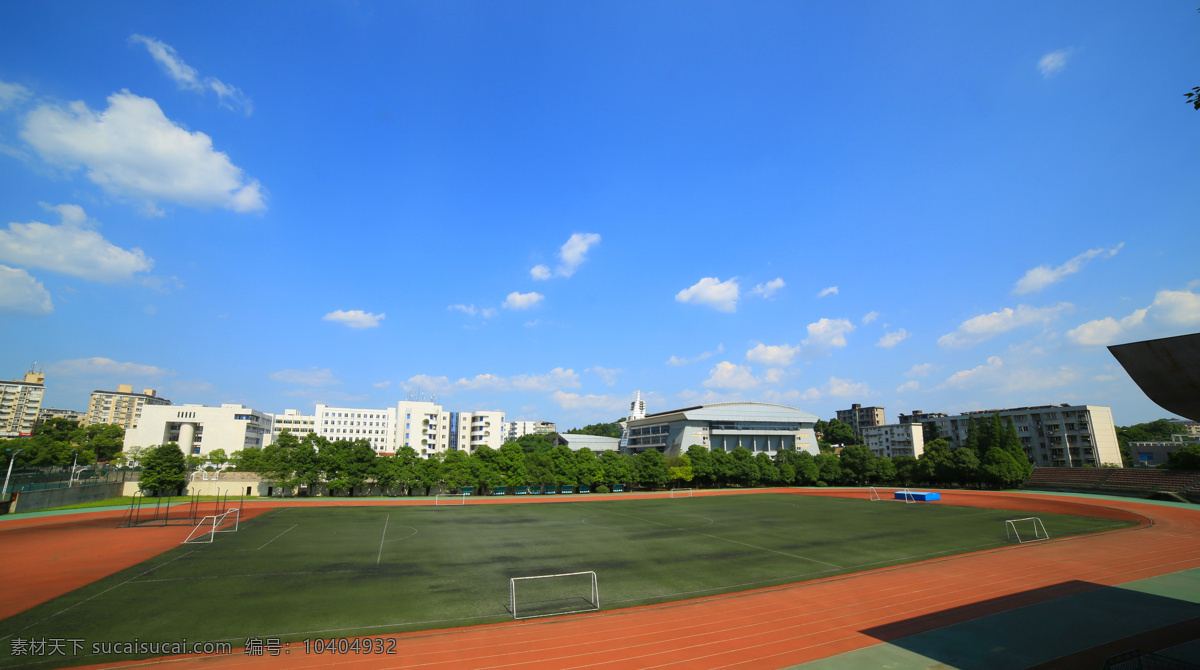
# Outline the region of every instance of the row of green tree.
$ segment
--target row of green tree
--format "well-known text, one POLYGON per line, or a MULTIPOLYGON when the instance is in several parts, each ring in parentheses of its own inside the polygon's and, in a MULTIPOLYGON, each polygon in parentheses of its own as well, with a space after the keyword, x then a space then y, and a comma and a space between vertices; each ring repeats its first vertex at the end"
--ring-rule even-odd
MULTIPOLYGON (((1135 465, 1129 444, 1133 442, 1149 442, 1154 441, 1169 442, 1175 434, 1186 434, 1186 430, 1179 424, 1164 418, 1158 420, 1125 426, 1116 426, 1116 432, 1122 460, 1125 467, 1131 467, 1135 465)), ((1200 470, 1200 446, 1190 445, 1168 455, 1168 461, 1158 467, 1170 469, 1200 470)))
POLYGON ((110 461, 122 450, 125 431, 120 425, 96 424, 80 427, 77 421, 59 417, 50 419, 34 427, 31 437, 15 438, 0 441, 0 467, 7 468, 9 459, 16 453, 15 466, 61 467, 72 466, 77 456, 79 465, 110 461))

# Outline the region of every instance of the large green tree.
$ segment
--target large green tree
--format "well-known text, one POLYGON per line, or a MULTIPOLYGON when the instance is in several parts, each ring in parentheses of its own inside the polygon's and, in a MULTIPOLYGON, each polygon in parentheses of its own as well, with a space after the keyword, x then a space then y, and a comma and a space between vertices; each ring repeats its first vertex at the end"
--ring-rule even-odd
POLYGON ((176 443, 168 443, 150 449, 141 460, 142 468, 139 480, 139 488, 144 492, 158 495, 179 494, 187 482, 185 455, 176 443))
POLYGON ((1200 470, 1200 445, 1188 445, 1168 454, 1168 459, 1165 465, 1166 469, 1187 470, 1200 470))
POLYGON ((635 484, 647 488, 663 487, 667 484, 669 476, 662 454, 655 449, 647 449, 634 457, 632 471, 635 484))

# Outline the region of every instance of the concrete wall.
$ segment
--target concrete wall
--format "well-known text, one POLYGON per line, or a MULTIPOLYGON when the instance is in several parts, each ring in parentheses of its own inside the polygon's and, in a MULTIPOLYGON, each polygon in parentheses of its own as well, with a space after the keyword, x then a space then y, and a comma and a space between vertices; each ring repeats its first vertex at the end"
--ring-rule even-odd
POLYGON ((127 483, 115 483, 68 487, 35 491, 18 492, 14 494, 14 499, 10 509, 10 513, 31 512, 56 507, 107 499, 125 495, 122 492, 127 483))
MULTIPOLYGON (((210 480, 205 480, 199 477, 188 483, 185 495, 191 495, 214 496, 227 494, 231 498, 243 496, 252 497, 267 497, 269 487, 275 486, 271 483, 260 481, 257 476, 245 473, 237 473, 236 477, 224 475, 220 479, 210 480)), ((139 489, 138 481, 124 482, 124 490, 118 495, 133 496, 139 489)))

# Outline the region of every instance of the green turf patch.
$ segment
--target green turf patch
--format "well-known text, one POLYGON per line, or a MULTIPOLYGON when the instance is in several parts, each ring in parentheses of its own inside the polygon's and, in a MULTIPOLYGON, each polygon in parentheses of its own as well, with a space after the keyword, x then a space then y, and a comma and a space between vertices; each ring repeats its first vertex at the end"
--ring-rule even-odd
MULTIPOLYGON (((0 622, 0 638, 72 638, 95 642, 186 638, 192 641, 231 641, 237 648, 249 638, 275 638, 301 645, 304 639, 372 635, 510 620, 510 577, 595 571, 602 611, 801 581, 1007 545, 1004 521, 1029 513, 961 507, 764 493, 751 495, 588 503, 393 507, 294 507, 272 510, 243 523, 238 533, 219 534, 213 544, 183 545, 149 561, 0 622)), ((1041 517, 1052 538, 1131 526, 1126 522, 1042 513, 1041 517)), ((45 667, 29 657, 12 657, 5 642, 0 667, 45 667)), ((553 599, 585 599, 591 594, 564 582, 553 599)), ((95 663, 115 659, 86 655, 58 659, 57 665, 95 663)))

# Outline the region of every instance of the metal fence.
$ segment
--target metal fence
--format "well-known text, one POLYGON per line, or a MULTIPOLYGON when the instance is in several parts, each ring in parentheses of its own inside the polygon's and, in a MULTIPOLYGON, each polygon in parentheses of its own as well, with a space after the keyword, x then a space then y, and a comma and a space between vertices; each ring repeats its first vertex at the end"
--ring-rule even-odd
MULTIPOLYGON (((19 491, 36 491, 74 486, 117 483, 128 481, 137 481, 140 474, 139 470, 108 468, 95 468, 81 465, 72 472, 72 467, 15 467, 8 478, 7 494, 19 491)), ((0 477, 5 473, 0 470, 0 477)))

